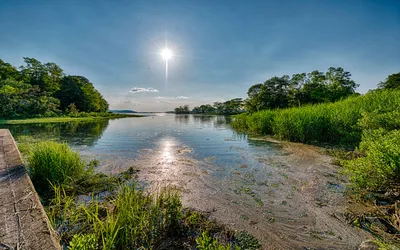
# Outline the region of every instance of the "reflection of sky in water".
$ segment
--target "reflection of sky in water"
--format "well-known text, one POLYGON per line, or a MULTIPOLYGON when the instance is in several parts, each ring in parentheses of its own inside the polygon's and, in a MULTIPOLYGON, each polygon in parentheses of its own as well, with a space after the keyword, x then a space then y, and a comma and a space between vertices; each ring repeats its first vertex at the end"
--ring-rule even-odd
POLYGON ((122 156, 134 157, 137 156, 141 149, 152 149, 159 150, 166 156, 172 158, 178 148, 183 147, 189 147, 193 149, 192 155, 197 159, 202 160, 206 158, 214 157, 212 162, 218 165, 227 167, 245 164, 252 166, 258 163, 253 156, 263 156, 269 152, 276 153, 271 144, 260 141, 250 140, 245 136, 241 136, 235 133, 228 126, 224 117, 210 116, 172 115, 168 115, 163 117, 149 117, 137 119, 124 119, 111 121, 103 136, 96 142, 94 146, 88 148, 87 150, 102 154, 114 154, 122 156), (266 151, 266 147, 272 150, 266 151))
POLYGON ((89 153, 99 154, 105 157, 109 155, 130 158, 134 158, 143 153, 152 153, 148 149, 160 152, 166 163, 173 161, 174 156, 179 148, 186 147, 193 149, 190 155, 199 160, 206 159, 222 167, 236 167, 246 163, 249 167, 258 165, 257 157, 267 156, 269 154, 276 154, 273 144, 255 140, 250 140, 245 136, 236 134, 226 123, 226 117, 220 116, 165 115, 139 118, 129 118, 98 122, 70 124, 26 125, 11 126, 10 128, 14 136, 23 135, 33 135, 40 137, 53 138, 66 141, 80 150, 89 153))

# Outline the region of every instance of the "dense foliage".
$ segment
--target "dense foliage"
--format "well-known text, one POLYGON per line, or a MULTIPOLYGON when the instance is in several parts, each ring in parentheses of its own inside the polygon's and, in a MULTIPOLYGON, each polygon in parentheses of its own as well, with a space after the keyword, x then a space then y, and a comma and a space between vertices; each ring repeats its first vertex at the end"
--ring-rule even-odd
POLYGON ((236 98, 223 102, 214 102, 213 105, 207 104, 194 107, 190 112, 190 110, 188 105, 183 106, 179 106, 179 107, 175 109, 175 113, 178 114, 208 114, 225 115, 229 115, 238 114, 244 112, 244 105, 243 107, 244 102, 243 102, 242 98, 236 98))
MULTIPOLYGON (((360 191, 366 189, 370 192, 374 191, 387 193, 392 186, 399 185, 400 175, 400 130, 394 130, 388 131, 382 128, 374 130, 365 130, 363 134, 362 140, 357 150, 366 156, 347 161, 343 161, 344 168, 350 179, 355 184, 354 186, 360 191)), ((400 120, 397 121, 400 125, 400 120)))
POLYGON ((321 142, 335 144, 344 144, 353 146, 357 146, 361 139, 362 132, 366 127, 371 128, 387 127, 388 128, 398 128, 399 123, 400 91, 381 90, 368 93, 368 94, 356 97, 351 97, 345 100, 333 103, 327 103, 275 110, 266 110, 251 114, 247 113, 236 116, 232 124, 236 129, 257 134, 274 135, 281 139, 306 143, 321 142))
POLYGON ((178 114, 189 114, 190 112, 189 106, 187 105, 183 105, 185 106, 180 106, 176 108, 175 109, 175 113, 178 114))
POLYGON ((350 78, 351 74, 340 67, 336 68, 330 67, 326 73, 316 71, 306 74, 307 73, 294 74, 291 78, 286 75, 279 77, 273 77, 263 83, 256 84, 250 87, 247 93, 248 97, 245 103, 246 110, 249 112, 255 112, 266 109, 284 108, 309 104, 313 104, 325 102, 334 102, 349 96, 355 94, 355 90, 358 85, 350 78))
POLYGON ((10 64, 5 62, 0 59, 0 118, 18 118, 44 116, 55 116, 64 113, 91 112, 104 112, 108 110, 108 103, 87 79, 81 76, 73 76, 65 75, 62 69, 55 63, 43 63, 33 58, 24 57, 25 64, 18 69, 10 64))
POLYGON ((399 73, 393 74, 388 76, 388 77, 385 81, 381 82, 378 84, 379 88, 386 89, 400 89, 400 71, 399 73))
MULTIPOLYGON (((263 83, 256 84, 250 87, 247 93, 248 97, 245 101, 240 98, 236 98, 223 102, 214 102, 213 106, 208 104, 196 107, 190 112, 188 106, 178 107, 175 111, 176 113, 213 114, 231 115, 242 113, 245 111, 252 113, 268 109, 279 109, 291 107, 297 107, 303 105, 329 102, 333 102, 344 99, 352 95, 358 95, 354 90, 359 86, 351 78, 351 74, 340 67, 336 68, 330 67, 326 73, 316 70, 309 73, 305 73, 293 74, 291 78, 287 75, 280 77, 275 76, 267 80, 263 83), (187 109, 182 108, 187 107, 187 109)), ((393 75, 386 80, 387 84, 382 83, 382 88, 395 85, 394 83, 399 78, 393 75)))

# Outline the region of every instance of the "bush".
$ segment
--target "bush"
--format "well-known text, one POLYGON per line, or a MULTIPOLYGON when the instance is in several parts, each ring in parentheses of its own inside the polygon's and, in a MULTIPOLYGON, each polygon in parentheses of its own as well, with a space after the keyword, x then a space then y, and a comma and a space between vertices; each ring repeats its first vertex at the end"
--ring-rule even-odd
POLYGON ((400 180, 400 130, 386 131, 382 128, 377 130, 366 130, 364 133, 358 150, 366 156, 342 162, 345 169, 345 173, 349 175, 349 179, 357 190, 365 190, 369 192, 385 191, 400 180))
POLYGON ((395 111, 380 113, 379 111, 375 111, 370 113, 363 113, 362 119, 360 119, 359 124, 359 126, 363 129, 376 129, 383 128, 389 131, 392 130, 396 129, 400 129, 400 110, 393 110, 395 111))
POLYGON ((96 236, 93 234, 79 234, 73 236, 72 240, 71 240, 67 249, 70 250, 94 250, 98 249, 98 246, 96 236))
POLYGON ((51 184, 63 184, 71 182, 74 179, 78 179, 85 175, 85 163, 81 158, 78 152, 75 152, 70 149, 67 144, 50 141, 43 142, 39 142, 32 147, 28 160, 29 172, 33 183, 38 192, 46 192, 51 190, 51 184))
POLYGON ((201 236, 199 236, 196 240, 197 245, 197 249, 202 250, 231 250, 231 245, 226 245, 226 246, 219 243, 219 242, 217 239, 210 236, 209 236, 208 232, 204 231, 201 236))

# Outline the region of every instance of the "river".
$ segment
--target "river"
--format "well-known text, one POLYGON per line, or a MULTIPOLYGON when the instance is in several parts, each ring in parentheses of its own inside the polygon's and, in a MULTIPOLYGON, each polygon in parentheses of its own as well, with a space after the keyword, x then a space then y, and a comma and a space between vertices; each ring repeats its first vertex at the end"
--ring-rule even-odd
POLYGON ((345 220, 346 199, 344 193, 343 179, 337 172, 337 167, 331 164, 331 159, 315 147, 299 144, 275 142, 237 133, 229 127, 229 117, 188 115, 158 114, 153 116, 84 122, 11 125, 7 126, 17 141, 30 137, 65 141, 77 150, 86 158, 100 160, 99 171, 111 174, 120 172, 132 166, 140 170, 138 177, 142 184, 149 187, 156 187, 162 185, 172 185, 180 188, 184 205, 206 213, 235 230, 246 230, 256 236, 263 244, 265 249, 356 249, 366 235, 347 224, 345 220))

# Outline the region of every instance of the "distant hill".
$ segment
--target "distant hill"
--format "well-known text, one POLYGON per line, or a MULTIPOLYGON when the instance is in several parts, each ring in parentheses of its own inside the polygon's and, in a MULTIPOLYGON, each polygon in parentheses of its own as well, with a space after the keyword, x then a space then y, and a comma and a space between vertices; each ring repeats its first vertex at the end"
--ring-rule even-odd
POLYGON ((138 113, 136 111, 130 110, 109 110, 110 112, 115 113, 138 113))

